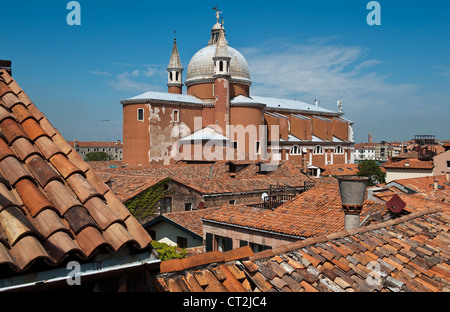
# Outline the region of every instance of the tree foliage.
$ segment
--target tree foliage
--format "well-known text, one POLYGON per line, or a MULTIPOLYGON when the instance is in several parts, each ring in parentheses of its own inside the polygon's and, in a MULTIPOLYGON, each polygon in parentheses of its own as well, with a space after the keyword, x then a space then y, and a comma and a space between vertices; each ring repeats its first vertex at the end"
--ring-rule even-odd
POLYGON ((166 178, 146 190, 142 192, 138 195, 124 202, 124 204, 135 218, 140 219, 145 218, 154 214, 155 213, 161 199, 168 194, 169 194, 168 187, 170 180, 169 178, 166 178))
POLYGON ((175 246, 171 246, 165 243, 159 242, 155 240, 154 239, 151 243, 152 247, 158 252, 159 258, 162 261, 173 259, 181 259, 185 257, 187 253, 186 249, 182 248, 178 248, 175 246))
POLYGON ((105 152, 89 152, 91 153, 87 153, 85 157, 85 161, 107 161, 112 159, 112 157, 105 152))
POLYGON ((372 186, 378 183, 385 183, 385 176, 386 174, 381 170, 379 166, 375 161, 371 160, 364 160, 363 162, 359 163, 357 176, 362 176, 369 177, 368 186, 372 186))

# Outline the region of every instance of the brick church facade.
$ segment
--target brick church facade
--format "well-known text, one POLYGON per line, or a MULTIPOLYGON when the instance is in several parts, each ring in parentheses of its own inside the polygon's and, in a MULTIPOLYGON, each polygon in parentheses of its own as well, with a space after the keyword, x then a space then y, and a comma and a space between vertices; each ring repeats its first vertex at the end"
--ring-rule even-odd
POLYGON ((172 164, 178 161, 193 162, 206 162, 218 160, 243 161, 253 160, 269 161, 290 160, 306 168, 312 169, 329 164, 345 164, 350 162, 351 150, 354 144, 352 122, 344 119, 341 106, 337 112, 299 101, 268 97, 254 96, 250 94, 251 83, 248 63, 240 52, 229 46, 225 36, 225 29, 217 16, 217 22, 213 27, 208 45, 197 52, 190 60, 186 74, 186 81, 183 83, 183 70, 175 39, 168 69, 168 92, 148 92, 122 101, 123 111, 123 161, 130 166, 156 164, 172 164), (183 94, 183 84, 188 91, 183 94))

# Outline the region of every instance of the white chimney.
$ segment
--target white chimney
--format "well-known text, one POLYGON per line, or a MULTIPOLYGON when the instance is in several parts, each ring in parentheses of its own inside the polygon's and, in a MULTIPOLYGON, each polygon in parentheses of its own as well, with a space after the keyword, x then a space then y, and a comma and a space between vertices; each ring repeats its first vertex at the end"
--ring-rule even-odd
POLYGON ((366 187, 369 179, 368 177, 350 176, 339 176, 338 179, 342 205, 345 215, 345 231, 354 228, 358 228, 360 225, 360 214, 362 210, 364 202, 365 194, 366 187))

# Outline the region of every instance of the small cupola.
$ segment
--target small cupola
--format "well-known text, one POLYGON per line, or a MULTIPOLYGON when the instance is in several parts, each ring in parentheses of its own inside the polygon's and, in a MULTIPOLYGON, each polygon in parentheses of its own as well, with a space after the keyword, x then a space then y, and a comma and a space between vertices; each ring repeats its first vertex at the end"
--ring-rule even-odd
POLYGON ((215 76, 230 76, 230 65, 231 57, 228 50, 228 44, 225 38, 224 30, 219 31, 219 37, 217 43, 215 54, 213 58, 214 64, 214 72, 215 76))
POLYGON ((175 37, 172 52, 169 64, 167 68, 168 74, 168 83, 169 93, 173 93, 182 94, 182 88, 183 84, 182 79, 182 74, 183 70, 180 59, 176 41, 175 37))

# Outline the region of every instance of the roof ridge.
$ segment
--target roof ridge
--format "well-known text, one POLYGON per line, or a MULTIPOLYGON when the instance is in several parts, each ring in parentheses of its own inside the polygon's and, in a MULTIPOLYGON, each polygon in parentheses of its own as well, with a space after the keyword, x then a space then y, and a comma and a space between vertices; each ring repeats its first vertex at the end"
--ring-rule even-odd
POLYGON ((250 260, 252 261, 270 257, 283 253, 306 247, 315 244, 337 239, 378 229, 399 224, 425 215, 444 211, 442 208, 429 208, 431 209, 414 212, 404 216, 386 221, 381 223, 373 224, 353 229, 340 231, 334 233, 315 236, 301 240, 271 249, 256 253, 252 256, 250 256, 250 260))
POLYGON ((208 265, 214 263, 218 263, 231 261, 244 259, 248 258, 254 254, 249 245, 243 247, 223 252, 219 251, 212 251, 195 255, 181 259, 173 259, 160 262, 160 273, 168 273, 186 270, 187 269, 191 269, 198 266, 208 265))

